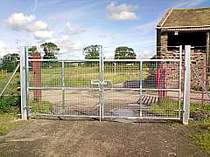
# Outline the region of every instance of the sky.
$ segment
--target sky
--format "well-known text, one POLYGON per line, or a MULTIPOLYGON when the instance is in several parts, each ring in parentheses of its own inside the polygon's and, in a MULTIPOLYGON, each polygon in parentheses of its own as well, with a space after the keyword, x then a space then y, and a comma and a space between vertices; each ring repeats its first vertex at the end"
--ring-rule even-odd
POLYGON ((83 57, 82 50, 86 46, 94 44, 98 44, 102 45, 104 54, 108 59, 113 57, 115 48, 119 46, 127 46, 133 48, 136 53, 138 58, 148 58, 155 54, 156 38, 156 26, 166 11, 171 8, 187 8, 210 7, 210 0, 0 0, 0 57, 7 53, 16 52, 24 46, 39 45, 42 43, 51 41, 57 44, 61 49, 59 53, 61 58, 63 57, 71 59, 75 59, 83 57))

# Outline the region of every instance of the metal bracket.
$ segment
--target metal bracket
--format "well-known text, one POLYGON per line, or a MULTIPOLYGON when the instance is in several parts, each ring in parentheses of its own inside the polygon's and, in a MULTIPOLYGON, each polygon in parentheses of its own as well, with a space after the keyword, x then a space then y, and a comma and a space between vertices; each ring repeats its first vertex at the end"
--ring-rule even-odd
POLYGON ((112 83, 112 81, 110 80, 105 80, 101 82, 100 80, 91 80, 91 85, 100 85, 98 84, 104 85, 108 85, 110 81, 111 85, 112 83))

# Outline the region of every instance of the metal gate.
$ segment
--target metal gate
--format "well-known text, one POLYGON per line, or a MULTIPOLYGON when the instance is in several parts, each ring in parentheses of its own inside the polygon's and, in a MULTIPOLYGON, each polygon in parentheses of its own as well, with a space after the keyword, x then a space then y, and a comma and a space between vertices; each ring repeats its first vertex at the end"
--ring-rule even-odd
POLYGON ((181 82, 182 78, 181 73, 181 67, 182 63, 179 58, 178 60, 174 59, 141 59, 139 60, 104 60, 104 80, 108 83, 102 88, 103 94, 103 114, 104 118, 129 118, 152 119, 180 119, 182 111, 181 100, 181 82))
POLYGON ((179 119, 182 117, 183 107, 181 101, 182 93, 181 89, 182 87, 182 49, 179 53, 181 58, 177 59, 130 59, 122 60, 104 59, 103 55, 101 50, 99 59, 87 60, 68 60, 46 59, 42 59, 38 56, 28 57, 27 49, 25 49, 24 57, 22 57, 22 63, 25 63, 25 67, 21 69, 25 75, 26 82, 22 84, 22 90, 25 90, 26 98, 22 98, 22 102, 26 101, 29 116, 41 116, 80 117, 94 117, 99 119, 110 118, 123 118, 146 119, 179 119))

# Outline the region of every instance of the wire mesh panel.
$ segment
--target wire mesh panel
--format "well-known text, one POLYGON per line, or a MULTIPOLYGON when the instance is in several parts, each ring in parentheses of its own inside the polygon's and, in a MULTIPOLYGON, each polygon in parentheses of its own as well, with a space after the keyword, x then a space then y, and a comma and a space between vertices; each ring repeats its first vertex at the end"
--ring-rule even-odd
POLYGON ((73 61, 41 60, 35 60, 31 59, 29 65, 30 65, 29 72, 29 105, 33 114, 38 115, 38 114, 47 115, 76 116, 90 116, 97 117, 99 114, 99 91, 98 86, 99 74, 99 61, 73 61))
POLYGON ((99 91, 98 86, 99 74, 99 61, 85 61, 81 62, 69 62, 65 63, 65 69, 64 86, 68 88, 64 91, 64 102, 66 111, 65 114, 73 115, 98 117, 99 115, 99 91))
POLYGON ((165 60, 158 59, 154 60, 110 60, 105 61, 104 68, 104 80, 105 84, 104 89, 104 117, 121 118, 159 118, 163 119, 174 118, 180 118, 181 112, 181 105, 180 101, 181 91, 180 80, 181 76, 180 67, 181 62, 178 60, 165 60))
POLYGON ((107 117, 137 117, 139 112, 139 110, 138 112, 139 106, 137 102, 139 98, 140 80, 140 62, 130 61, 121 61, 118 60, 114 61, 105 61, 104 68, 104 77, 105 81, 104 92, 104 116, 107 117), (137 109, 133 108, 137 107, 137 109))
POLYGON ((139 104, 141 105, 142 115, 140 112, 140 116, 151 118, 159 118, 163 119, 174 118, 180 118, 181 114, 181 75, 180 66, 182 66, 180 61, 178 60, 158 60, 154 61, 152 60, 150 61, 143 61, 142 71, 145 71, 142 83, 143 84, 142 93, 139 104))

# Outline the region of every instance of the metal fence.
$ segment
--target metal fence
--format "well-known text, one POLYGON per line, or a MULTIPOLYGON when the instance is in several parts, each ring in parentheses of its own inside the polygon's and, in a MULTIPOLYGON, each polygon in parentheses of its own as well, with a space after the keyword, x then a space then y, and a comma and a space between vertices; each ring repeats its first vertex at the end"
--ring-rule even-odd
POLYGON ((9 70, 0 69, 0 113, 12 113, 18 116, 20 113, 20 86, 19 69, 19 65, 13 65, 14 68, 10 68, 9 70))
POLYGON ((27 48, 26 51, 21 58, 22 82, 21 80, 22 92, 22 96, 26 94, 26 97, 21 97, 22 101, 22 104, 27 104, 25 107, 22 105, 22 113, 28 116, 46 116, 93 117, 101 119, 108 118, 124 118, 147 119, 181 119, 182 117, 183 107, 181 102, 182 90, 181 92, 182 83, 182 49, 179 54, 179 59, 128 59, 124 60, 104 59, 102 52, 100 54, 100 58, 95 60, 58 60, 34 58, 27 58, 27 48), (27 108, 29 112, 23 110, 27 108))

